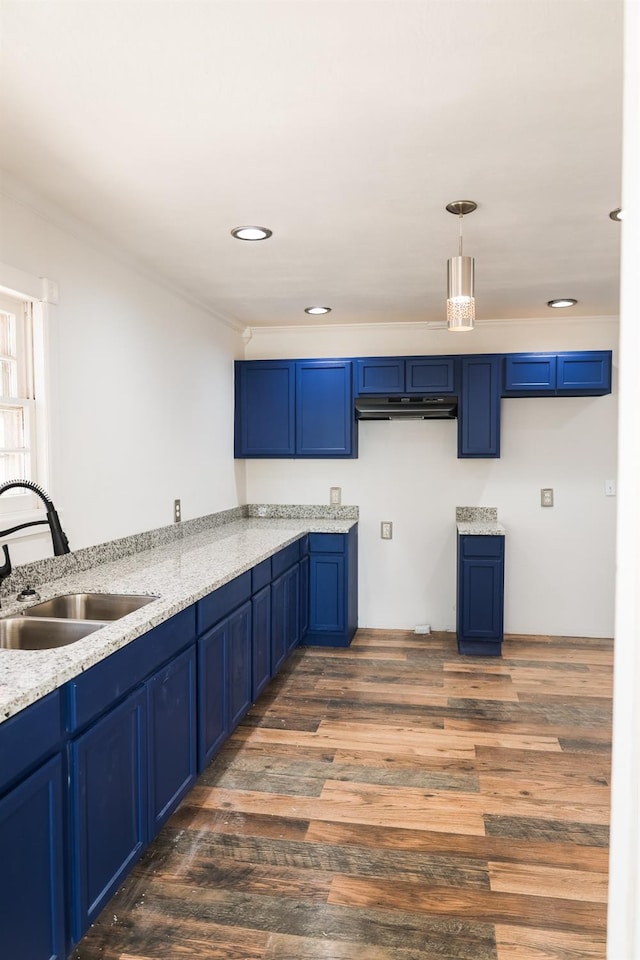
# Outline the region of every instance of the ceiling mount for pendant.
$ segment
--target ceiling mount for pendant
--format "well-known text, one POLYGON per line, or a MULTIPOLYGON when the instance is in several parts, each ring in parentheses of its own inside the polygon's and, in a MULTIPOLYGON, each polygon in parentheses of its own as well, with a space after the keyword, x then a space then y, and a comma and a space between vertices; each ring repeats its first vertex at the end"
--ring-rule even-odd
POLYGON ((477 203, 469 200, 453 201, 446 205, 446 210, 453 214, 461 217, 473 212, 477 209, 477 203))
POLYGON ((448 330, 454 332, 464 332, 473 330, 475 319, 474 280, 474 261, 472 257, 463 256, 462 218, 477 209, 477 203, 469 200, 462 200, 452 202, 446 205, 446 210, 459 217, 459 236, 458 255, 447 260, 448 283, 447 306, 447 320, 448 330))

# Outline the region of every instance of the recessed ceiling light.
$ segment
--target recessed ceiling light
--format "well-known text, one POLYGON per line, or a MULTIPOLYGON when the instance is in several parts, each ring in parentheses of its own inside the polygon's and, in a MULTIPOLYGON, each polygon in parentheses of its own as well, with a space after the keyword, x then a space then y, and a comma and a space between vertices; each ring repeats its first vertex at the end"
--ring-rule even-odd
POLYGON ((331 308, 326 306, 313 306, 305 308, 305 313, 312 315, 322 315, 331 312, 331 308))
POLYGON ((547 306, 551 308, 562 308, 571 307, 577 304, 578 300, 571 298, 557 298, 559 299, 554 299, 547 302, 547 306))
POLYGON ((615 221, 622 221, 624 218, 624 210, 621 208, 616 208, 609 213, 610 218, 615 221))
POLYGON ((270 229, 259 226, 251 225, 249 226, 245 226, 237 227, 231 230, 231 234, 236 238, 241 240, 254 241, 264 240, 272 236, 272 232, 270 229))

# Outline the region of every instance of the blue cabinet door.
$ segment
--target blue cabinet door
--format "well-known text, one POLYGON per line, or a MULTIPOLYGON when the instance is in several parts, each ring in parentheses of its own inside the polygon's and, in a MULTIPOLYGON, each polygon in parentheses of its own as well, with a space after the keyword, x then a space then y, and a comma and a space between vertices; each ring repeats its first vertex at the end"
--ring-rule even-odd
POLYGON ((366 358, 356 360, 356 394, 360 396, 373 395, 384 395, 401 394, 405 392, 405 358, 383 357, 385 358, 366 358))
POLYGON ((255 702, 268 683, 271 677, 271 588, 268 584, 252 597, 252 654, 253 660, 252 683, 252 698, 255 702))
POLYGON ((611 364, 612 356, 611 351, 596 351, 559 354, 557 360, 557 395, 599 396, 611 393, 611 364))
POLYGON ((291 654, 300 641, 300 629, 301 625, 300 612, 300 564, 296 563, 285 575, 286 618, 285 637, 285 644, 287 655, 291 654))
POLYGON ((272 675, 276 674, 288 656, 300 641, 300 563, 297 562, 273 581, 271 598, 272 608, 272 628, 271 643, 272 675))
POLYGON ((461 390, 459 395, 458 418, 458 458, 500 458, 500 407, 501 385, 501 356, 470 356, 461 358, 461 390))
POLYGON ((353 401, 352 372, 352 360, 314 360, 310 361, 296 361, 296 456, 317 458, 328 457, 352 457, 355 451, 356 424, 353 401))
POLYGON ((535 396, 554 395, 556 390, 557 362, 557 355, 533 354, 513 354, 505 356, 503 396, 535 396))
POLYGON ((458 537, 457 631, 458 651, 463 654, 500 655, 503 635, 504 583, 504 536, 463 536, 458 537))
POLYGON ((63 851, 63 787, 62 762, 59 754, 18 785, 0 801, 0 846, 2 861, 0 876, 0 956, 9 960, 63 960, 66 956, 65 941, 63 851))
POLYGON ((145 734, 146 690, 140 688, 71 743, 70 756, 72 823, 72 854, 74 881, 74 895, 72 933, 76 943, 115 891, 143 849, 147 835, 147 794, 145 734))
POLYGON ((300 562, 300 639, 303 641, 309 629, 309 594, 310 572, 310 560, 308 555, 304 555, 300 562))
POLYGON ((285 573, 273 580, 271 587, 271 607, 272 617, 271 640, 271 653, 272 675, 275 676, 285 661, 287 653, 287 640, 286 636, 287 624, 287 612, 286 608, 287 596, 285 573))
POLYGON ((227 642, 228 620, 226 619, 199 638, 197 645, 198 680, 198 770, 202 771, 217 752, 229 734, 229 719, 228 698, 229 694, 228 675, 228 646, 227 642))
POLYGON ((310 632, 315 633, 343 633, 346 627, 345 584, 345 558, 343 554, 336 555, 326 554, 312 554, 310 558, 310 632))
POLYGON ((251 623, 251 602, 247 602, 229 617, 227 634, 228 652, 229 716, 229 732, 231 732, 240 721, 251 705, 252 691, 252 646, 251 623))
POLYGON ((295 369, 293 361, 238 361, 235 365, 235 399, 234 454, 236 458, 253 457, 292 457, 295 452, 295 369))
POLYGON ((196 678, 195 646, 192 646, 147 681, 149 817, 149 839, 155 835, 196 779, 196 718, 195 714, 196 678))
POLYGON ((411 394, 430 395, 428 394, 446 395, 453 394, 456 388, 455 377, 456 362, 454 357, 419 357, 406 359, 406 393, 411 394))
POLYGON ((309 534, 309 583, 308 587, 309 621, 308 629, 302 636, 302 642, 307 645, 348 646, 357 628, 358 618, 358 585, 357 524, 347 534, 315 533, 309 534))

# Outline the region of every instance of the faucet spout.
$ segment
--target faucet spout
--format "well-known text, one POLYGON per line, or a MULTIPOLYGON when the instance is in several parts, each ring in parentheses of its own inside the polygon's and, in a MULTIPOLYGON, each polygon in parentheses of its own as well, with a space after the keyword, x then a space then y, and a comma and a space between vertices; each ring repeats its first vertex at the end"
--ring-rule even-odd
MULTIPOLYGON (((11 488, 24 488, 37 494, 44 503, 47 513, 47 520, 38 520, 23 523, 1 531, 0 536, 6 535, 28 527, 47 523, 49 527, 55 556, 66 554, 70 552, 68 540, 63 530, 53 502, 44 489, 34 482, 26 480, 13 480, 0 484, 0 495, 11 488)), ((4 553, 8 562, 8 553, 4 553)), ((0 568, 0 578, 2 575, 2 568, 0 568)))

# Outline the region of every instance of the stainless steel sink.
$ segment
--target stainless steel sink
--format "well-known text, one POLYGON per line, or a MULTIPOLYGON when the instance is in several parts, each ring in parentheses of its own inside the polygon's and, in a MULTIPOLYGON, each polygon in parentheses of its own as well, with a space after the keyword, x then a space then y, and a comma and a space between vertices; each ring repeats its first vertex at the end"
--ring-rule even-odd
POLYGON ((47 650, 70 644, 107 625, 103 622, 95 621, 64 619, 28 618, 23 616, 0 618, 0 649, 47 650))
POLYGON ((78 593, 58 596, 25 609, 24 616, 28 618, 36 618, 41 617, 80 620, 113 621, 139 609, 158 598, 150 595, 107 594, 95 593, 78 593))

